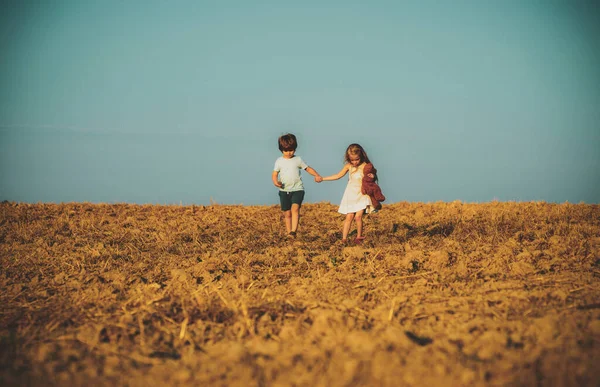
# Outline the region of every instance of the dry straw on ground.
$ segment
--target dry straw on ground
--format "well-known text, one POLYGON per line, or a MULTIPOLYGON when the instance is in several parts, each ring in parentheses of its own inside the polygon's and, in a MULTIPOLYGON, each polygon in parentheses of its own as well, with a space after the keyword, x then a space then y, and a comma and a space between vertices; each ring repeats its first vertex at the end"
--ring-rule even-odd
POLYGON ((365 219, 367 241, 358 247, 339 243, 342 220, 333 204, 305 204, 299 235, 294 241, 284 238, 278 206, 168 206, 108 204, 21 204, 4 202, 0 206, 0 342, 0 385, 189 385, 234 386, 296 385, 301 386, 416 385, 596 385, 600 379, 600 209, 599 205, 531 203, 396 203, 365 219))

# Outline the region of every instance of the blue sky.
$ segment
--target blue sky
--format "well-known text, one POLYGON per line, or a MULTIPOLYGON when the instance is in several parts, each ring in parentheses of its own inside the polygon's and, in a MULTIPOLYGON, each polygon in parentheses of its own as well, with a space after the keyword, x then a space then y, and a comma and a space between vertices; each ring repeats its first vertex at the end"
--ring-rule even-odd
MULTIPOLYGON (((449 201, 482 202, 498 200, 600 203, 600 7, 590 1, 382 1, 362 2, 312 1, 85 1, 2 2, 0 21, 0 200, 31 202, 86 202, 266 204, 278 204, 277 192, 269 177, 278 154, 276 137, 289 131, 296 134, 300 143, 297 153, 323 176, 338 172, 346 145, 357 142, 364 146, 379 171, 380 183, 389 203, 401 201, 449 201)), ((316 183, 305 173, 306 202, 339 202, 346 181, 316 183)))

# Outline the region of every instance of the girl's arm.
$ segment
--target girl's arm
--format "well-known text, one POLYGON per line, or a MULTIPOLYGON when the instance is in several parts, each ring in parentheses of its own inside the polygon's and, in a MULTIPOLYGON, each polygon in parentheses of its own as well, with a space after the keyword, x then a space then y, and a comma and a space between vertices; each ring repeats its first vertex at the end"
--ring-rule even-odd
POLYGON ((323 181, 330 181, 337 180, 344 176, 348 172, 350 165, 351 164, 345 164, 343 168, 337 174, 325 177, 322 178, 323 181))
POLYGON ((278 180, 278 173, 277 171, 273 171, 272 175, 272 179, 273 183, 276 187, 281 188, 282 186, 281 182, 279 181, 278 180))

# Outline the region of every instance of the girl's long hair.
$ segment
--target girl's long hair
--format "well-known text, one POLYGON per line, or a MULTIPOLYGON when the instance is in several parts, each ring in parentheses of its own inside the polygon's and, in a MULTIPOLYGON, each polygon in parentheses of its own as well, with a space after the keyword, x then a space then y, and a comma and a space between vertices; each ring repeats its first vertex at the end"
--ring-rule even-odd
POLYGON ((349 145, 345 153, 344 159, 346 163, 350 163, 350 159, 349 155, 351 154, 354 155, 358 155, 360 160, 361 161, 359 165, 363 163, 371 163, 366 152, 361 145, 354 143, 349 145))

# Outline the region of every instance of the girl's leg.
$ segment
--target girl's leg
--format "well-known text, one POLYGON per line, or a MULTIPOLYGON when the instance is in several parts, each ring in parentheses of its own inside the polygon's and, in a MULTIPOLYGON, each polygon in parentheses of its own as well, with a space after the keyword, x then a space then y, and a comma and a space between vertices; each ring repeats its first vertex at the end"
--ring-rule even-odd
POLYGON ((286 210, 288 211, 283 211, 284 221, 286 228, 286 230, 288 234, 291 232, 292 220, 292 214, 291 210, 286 210))
POLYGON ((300 209, 301 205, 293 203, 291 209, 291 232, 296 232, 299 224, 300 213, 300 209))
POLYGON ((362 234, 363 228, 362 217, 364 213, 364 210, 359 210, 361 211, 356 212, 355 220, 357 229, 357 239, 362 239, 362 234))
POLYGON ((355 213, 347 213, 346 216, 343 227, 343 235, 342 240, 345 241, 347 240, 347 237, 353 220, 355 215, 355 213))

